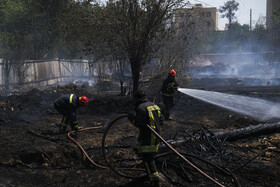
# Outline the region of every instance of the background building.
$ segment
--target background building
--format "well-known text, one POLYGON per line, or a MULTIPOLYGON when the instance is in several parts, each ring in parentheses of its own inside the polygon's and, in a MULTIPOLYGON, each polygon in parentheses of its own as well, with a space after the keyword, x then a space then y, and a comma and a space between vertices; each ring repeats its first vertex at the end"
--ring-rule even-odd
POLYGON ((175 12, 173 20, 174 26, 178 28, 179 27, 186 26, 186 24, 194 23, 196 26, 206 31, 213 30, 217 30, 218 28, 218 20, 217 7, 205 8, 200 4, 197 4, 191 8, 187 8, 177 9, 175 12))

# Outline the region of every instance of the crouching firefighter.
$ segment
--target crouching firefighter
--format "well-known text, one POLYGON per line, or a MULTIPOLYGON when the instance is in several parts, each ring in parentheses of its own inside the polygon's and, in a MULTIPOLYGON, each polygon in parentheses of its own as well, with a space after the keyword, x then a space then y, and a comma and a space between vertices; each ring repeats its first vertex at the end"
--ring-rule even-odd
POLYGON ((89 102, 88 98, 85 96, 81 96, 79 97, 74 94, 66 94, 68 95, 64 95, 55 100, 54 105, 55 108, 61 115, 62 113, 63 117, 61 122, 59 125, 59 129, 60 133, 62 133, 66 132, 67 127, 70 123, 71 129, 76 131, 82 128, 78 126, 78 122, 76 118, 76 109, 80 106, 87 106, 89 102))
POLYGON ((162 120, 160 108, 156 105, 148 100, 145 92, 141 91, 137 91, 134 95, 134 101, 136 113, 129 113, 128 116, 129 119, 132 123, 135 126, 139 129, 137 154, 142 157, 143 162, 144 162, 149 179, 153 185, 157 186, 159 183, 159 173, 158 173, 154 158, 154 154, 158 152, 159 142, 158 138, 151 132, 147 125, 150 125, 154 130, 160 134, 162 124, 162 120))

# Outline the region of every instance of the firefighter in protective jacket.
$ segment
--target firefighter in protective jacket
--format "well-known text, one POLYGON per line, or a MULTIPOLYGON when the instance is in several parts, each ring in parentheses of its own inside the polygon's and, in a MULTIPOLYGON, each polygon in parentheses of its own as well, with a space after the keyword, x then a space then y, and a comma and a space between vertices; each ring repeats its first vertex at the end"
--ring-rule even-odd
POLYGON ((174 106, 174 102, 173 98, 175 90, 176 90, 180 87, 179 86, 175 78, 176 73, 173 69, 169 71, 168 76, 163 82, 161 92, 162 90, 162 95, 163 101, 165 108, 165 112, 164 114, 165 120, 172 120, 172 118, 170 115, 170 111, 173 107, 174 106))
POLYGON ((150 101, 149 102, 145 92, 141 91, 137 91, 134 95, 135 103, 135 108, 136 112, 135 114, 131 113, 128 116, 129 120, 139 129, 138 143, 138 147, 137 152, 142 158, 145 165, 148 176, 151 182, 154 184, 159 182, 159 175, 155 164, 154 155, 158 151, 159 145, 159 141, 157 137, 147 128, 147 125, 150 125, 154 130, 160 134, 162 123, 161 111, 159 107, 150 101))
POLYGON ((63 115, 62 121, 61 122, 59 126, 59 129, 61 133, 66 132, 67 126, 70 124, 72 130, 77 130, 81 128, 81 127, 78 126, 78 122, 76 118, 76 109, 80 106, 87 106, 89 102, 88 98, 84 96, 79 97, 74 94, 66 94, 68 95, 64 95, 55 100, 54 105, 55 109, 61 114, 63 115))

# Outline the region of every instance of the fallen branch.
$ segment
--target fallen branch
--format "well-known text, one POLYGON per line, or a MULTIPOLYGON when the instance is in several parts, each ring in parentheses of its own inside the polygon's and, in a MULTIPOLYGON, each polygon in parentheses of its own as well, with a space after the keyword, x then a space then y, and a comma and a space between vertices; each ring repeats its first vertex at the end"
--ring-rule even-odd
MULTIPOLYGON (((210 132, 210 131, 205 134, 202 135, 208 138, 207 139, 213 138, 218 139, 225 141, 233 141, 247 138, 259 136, 263 135, 267 135, 280 132, 280 122, 276 123, 270 123, 272 124, 266 123, 268 124, 251 125, 247 127, 228 131, 214 132, 215 133, 210 132)), ((199 135, 195 136, 194 136, 182 138, 178 140, 169 140, 168 143, 172 145, 180 145, 189 141, 192 141, 200 139, 202 137, 199 135)), ((165 147, 165 144, 161 146, 165 147)))
POLYGON ((241 166, 234 170, 235 171, 237 171, 244 167, 250 163, 264 153, 264 151, 263 151, 257 155, 245 163, 241 166))
POLYGON ((268 124, 251 125, 247 127, 233 130, 224 132, 215 132, 214 135, 219 138, 222 139, 227 139, 227 141, 232 141, 246 138, 258 136, 262 135, 266 135, 274 133, 280 132, 280 122, 276 123, 268 124))

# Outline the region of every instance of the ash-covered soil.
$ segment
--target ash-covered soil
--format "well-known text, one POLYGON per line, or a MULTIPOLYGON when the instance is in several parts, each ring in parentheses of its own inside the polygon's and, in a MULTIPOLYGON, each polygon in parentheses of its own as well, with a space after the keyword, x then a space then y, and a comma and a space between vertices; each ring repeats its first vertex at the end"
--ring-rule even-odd
MULTIPOLYGON (((143 186, 147 183, 142 181, 124 178, 107 169, 103 169, 92 165, 84 156, 78 146, 71 141, 66 134, 59 134, 57 124, 62 119, 53 107, 53 101, 62 94, 71 93, 88 96, 90 100, 89 106, 78 110, 77 117, 80 125, 85 127, 103 126, 118 115, 133 111, 132 99, 128 96, 120 96, 116 94, 99 94, 71 85, 62 87, 50 88, 42 91, 34 89, 20 95, 4 96, 0 97, 0 186, 87 186, 143 186)), ((278 186, 280 182, 279 176, 280 170, 280 151, 279 146, 280 134, 276 133, 231 142, 225 145, 225 151, 227 166, 235 175, 241 186, 278 186)), ((198 100, 179 93, 175 97, 175 106, 172 112, 175 121, 165 121, 162 131, 164 139, 175 139, 186 132, 191 133, 204 127, 211 130, 219 131, 235 129, 263 123, 250 118, 198 100)), ((279 100, 280 87, 223 87, 212 90, 267 99, 277 102, 279 100)), ((104 128, 78 134, 77 140, 85 149, 94 146, 100 146, 104 128)), ((95 161, 104 164, 102 153, 91 155, 95 161)), ((209 186, 209 183, 197 183, 189 181, 189 186, 209 186)), ((179 186, 179 184, 170 184, 170 186, 179 186)), ((200 154, 197 148, 195 154, 200 154)), ((220 159, 225 158, 221 155, 220 159)), ((268 121, 272 123, 277 121, 268 121)))

